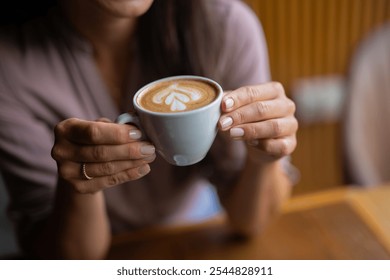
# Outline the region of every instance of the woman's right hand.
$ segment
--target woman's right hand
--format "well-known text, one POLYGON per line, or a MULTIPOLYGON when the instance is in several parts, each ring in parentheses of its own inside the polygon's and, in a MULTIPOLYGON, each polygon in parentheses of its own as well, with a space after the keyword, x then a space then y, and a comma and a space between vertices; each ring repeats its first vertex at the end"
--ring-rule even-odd
POLYGON ((138 179, 144 176, 150 172, 150 168, 149 163, 155 160, 156 155, 154 146, 148 142, 140 141, 142 136, 140 131, 134 126, 123 124, 117 124, 105 119, 100 119, 96 121, 87 121, 74 118, 70 118, 59 123, 55 128, 55 141, 52 151, 52 156, 57 163, 60 180, 64 181, 71 186, 76 192, 83 193, 94 193, 103 189, 129 181, 138 179), (84 176, 82 168, 85 163, 85 173, 93 179, 88 179, 84 176))

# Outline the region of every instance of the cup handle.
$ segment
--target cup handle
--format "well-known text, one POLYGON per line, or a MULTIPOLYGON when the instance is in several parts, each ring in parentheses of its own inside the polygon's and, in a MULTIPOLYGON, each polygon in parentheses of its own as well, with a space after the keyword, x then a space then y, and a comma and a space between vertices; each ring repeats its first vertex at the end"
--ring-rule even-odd
POLYGON ((121 124, 127 124, 129 123, 134 124, 139 128, 141 129, 141 127, 139 119, 137 115, 134 114, 136 113, 124 113, 120 115, 119 115, 116 120, 116 123, 121 124))
POLYGON ((121 124, 133 124, 135 125, 141 130, 142 134, 142 140, 148 140, 148 138, 146 135, 146 134, 141 125, 139 117, 134 112, 132 113, 124 113, 118 116, 116 120, 116 123, 121 124))

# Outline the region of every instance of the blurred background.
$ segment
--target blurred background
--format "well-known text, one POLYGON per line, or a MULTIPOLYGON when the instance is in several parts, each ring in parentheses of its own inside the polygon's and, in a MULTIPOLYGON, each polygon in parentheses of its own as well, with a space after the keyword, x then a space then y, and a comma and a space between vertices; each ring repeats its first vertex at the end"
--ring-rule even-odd
POLYGON ((347 184, 344 171, 344 155, 341 125, 346 91, 345 86, 351 60, 360 42, 390 19, 390 0, 245 0, 257 14, 262 23, 268 43, 272 75, 273 79, 279 81, 284 85, 288 95, 293 98, 297 106, 297 114, 300 124, 298 135, 298 146, 293 155, 293 162, 301 172, 301 178, 294 190, 294 194, 305 193, 347 184))
MULTIPOLYGON (((300 170, 301 178, 294 190, 294 195, 338 187, 347 184, 344 166, 343 136, 341 127, 346 90, 346 84, 351 60, 358 46, 366 36, 390 20, 390 0, 244 0, 256 13, 263 25, 268 44, 273 79, 283 83, 288 94, 297 104, 297 114, 300 124, 298 135, 298 146, 292 157, 294 165, 300 170)), ((41 9, 54 1, 46 1, 24 1, 10 2, 8 9, 0 9, 1 24, 10 23, 16 18, 21 19, 28 18, 32 15, 42 13, 41 9)), ((5 216, 7 197, 0 177, 0 255, 15 253, 17 249, 11 226, 5 216)))

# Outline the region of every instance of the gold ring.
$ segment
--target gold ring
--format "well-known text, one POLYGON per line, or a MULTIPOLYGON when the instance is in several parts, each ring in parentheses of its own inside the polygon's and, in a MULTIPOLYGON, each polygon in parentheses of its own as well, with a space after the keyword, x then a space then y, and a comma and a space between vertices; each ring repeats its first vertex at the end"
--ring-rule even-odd
POLYGON ((86 163, 83 163, 82 166, 82 173, 85 179, 90 180, 94 178, 90 176, 86 173, 86 163))

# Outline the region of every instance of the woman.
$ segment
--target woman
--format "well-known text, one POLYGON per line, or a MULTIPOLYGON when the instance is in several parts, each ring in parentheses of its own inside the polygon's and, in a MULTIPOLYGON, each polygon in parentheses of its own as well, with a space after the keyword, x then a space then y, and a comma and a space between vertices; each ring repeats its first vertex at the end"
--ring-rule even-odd
POLYGON ((280 83, 270 82, 266 47, 260 26, 254 14, 243 4, 236 0, 191 1, 115 0, 64 0, 59 3, 60 9, 52 11, 47 18, 3 33, 0 50, 0 81, 1 167, 11 198, 10 215, 15 222, 22 248, 35 256, 46 258, 103 258, 108 250, 112 233, 138 228, 165 221, 191 203, 197 187, 207 180, 214 184, 234 230, 241 234, 249 235, 261 230, 289 193, 292 183, 283 165, 285 157, 295 149, 297 124, 294 114, 295 106, 286 96, 280 83), (179 74, 197 74, 215 79, 227 91, 222 102, 218 136, 206 159, 199 164, 186 168, 173 167, 157 157, 153 144, 142 140, 142 133, 135 126, 114 124, 112 120, 122 112, 131 110, 131 96, 141 85, 158 78, 179 74), (85 169, 81 170, 82 163, 86 163, 85 169))

